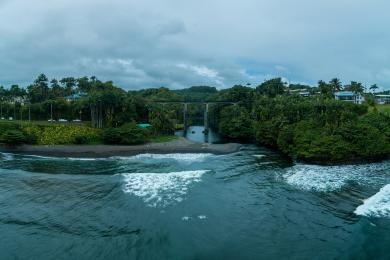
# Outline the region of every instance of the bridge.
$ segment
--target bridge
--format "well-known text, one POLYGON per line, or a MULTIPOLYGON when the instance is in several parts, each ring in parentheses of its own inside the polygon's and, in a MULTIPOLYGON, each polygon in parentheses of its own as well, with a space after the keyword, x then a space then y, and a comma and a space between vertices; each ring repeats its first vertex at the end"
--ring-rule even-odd
POLYGON ((204 105, 204 132, 206 136, 209 132, 209 124, 208 120, 209 114, 209 106, 215 104, 236 105, 238 104, 238 102, 228 101, 152 101, 151 103, 164 105, 167 104, 179 104, 183 105, 183 117, 184 131, 186 131, 188 125, 187 124, 187 117, 188 105, 193 104, 199 104, 204 105))

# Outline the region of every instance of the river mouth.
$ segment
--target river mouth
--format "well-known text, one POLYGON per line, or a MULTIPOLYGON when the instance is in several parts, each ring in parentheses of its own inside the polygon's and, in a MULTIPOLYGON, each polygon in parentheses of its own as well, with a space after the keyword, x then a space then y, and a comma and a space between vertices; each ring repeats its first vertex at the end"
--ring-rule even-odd
POLYGON ((389 198, 390 162, 345 166, 320 166, 301 164, 293 164, 272 151, 251 145, 244 145, 240 152, 224 155, 202 154, 143 154, 135 156, 94 159, 61 158, 0 154, 0 246, 1 258, 29 258, 158 259, 259 259, 283 259, 385 258, 388 254, 390 223, 390 202, 389 198))
POLYGON ((200 143, 222 144, 228 143, 228 140, 226 140, 213 130, 214 129, 209 128, 207 133, 206 135, 204 126, 198 125, 192 125, 194 126, 189 126, 185 131, 183 130, 176 131, 175 135, 183 137, 193 142, 200 143))

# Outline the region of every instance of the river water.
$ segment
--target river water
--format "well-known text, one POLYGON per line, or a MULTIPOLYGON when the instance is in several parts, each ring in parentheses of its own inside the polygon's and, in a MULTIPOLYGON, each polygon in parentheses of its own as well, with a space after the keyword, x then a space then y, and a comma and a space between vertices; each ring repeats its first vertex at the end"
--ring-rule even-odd
POLYGON ((176 132, 175 134, 178 136, 182 136, 194 142, 203 143, 223 143, 226 141, 214 131, 210 127, 208 134, 205 134, 204 131, 205 130, 204 126, 189 126, 185 132, 182 130, 176 132))
POLYGON ((228 155, 192 154, 143 155, 102 159, 53 158, 0 154, 0 259, 286 259, 388 259, 390 254, 390 162, 347 166, 325 167, 290 163, 272 151, 247 145, 239 152, 228 155))

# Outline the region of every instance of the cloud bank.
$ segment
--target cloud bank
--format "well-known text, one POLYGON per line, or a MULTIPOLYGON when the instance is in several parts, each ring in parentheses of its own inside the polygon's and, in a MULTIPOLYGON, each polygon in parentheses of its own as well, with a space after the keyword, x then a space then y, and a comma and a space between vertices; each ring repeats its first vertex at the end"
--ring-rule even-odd
POLYGON ((390 23, 390 2, 383 0, 329 0, 325 1, 297 0, 276 0, 272 1, 258 0, 227 1, 219 0, 167 0, 163 1, 141 0, 85 0, 81 1, 67 0, 20 0, 0 1, 0 84, 7 85, 14 83, 27 84, 39 73, 46 73, 49 77, 78 76, 96 76, 103 80, 112 80, 121 87, 131 89, 165 86, 173 88, 180 88, 195 85, 210 85, 222 88, 238 84, 257 84, 268 78, 279 76, 294 82, 314 84, 320 79, 328 80, 338 76, 345 82, 352 80, 360 81, 367 85, 376 83, 384 89, 390 89, 390 32, 387 28, 390 23))

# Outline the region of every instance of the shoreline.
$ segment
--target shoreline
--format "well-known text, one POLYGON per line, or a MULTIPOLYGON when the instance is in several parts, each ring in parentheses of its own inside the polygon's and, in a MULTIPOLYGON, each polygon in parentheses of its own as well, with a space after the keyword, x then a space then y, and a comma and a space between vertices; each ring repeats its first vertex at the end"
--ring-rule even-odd
POLYGON ((139 145, 128 145, 124 146, 118 145, 24 145, 12 147, 1 145, 0 148, 0 152, 27 155, 32 155, 56 157, 65 158, 69 157, 84 158, 106 158, 116 156, 131 156, 148 153, 153 154, 186 153, 209 153, 219 155, 237 152, 241 149, 241 144, 235 143, 219 144, 197 143, 193 142, 181 137, 179 139, 164 143, 150 143, 139 145))

